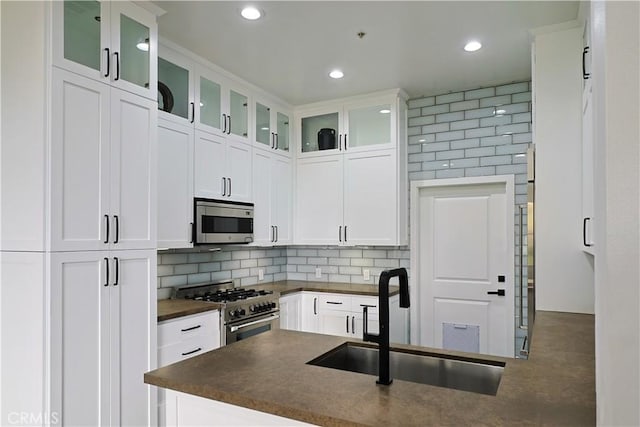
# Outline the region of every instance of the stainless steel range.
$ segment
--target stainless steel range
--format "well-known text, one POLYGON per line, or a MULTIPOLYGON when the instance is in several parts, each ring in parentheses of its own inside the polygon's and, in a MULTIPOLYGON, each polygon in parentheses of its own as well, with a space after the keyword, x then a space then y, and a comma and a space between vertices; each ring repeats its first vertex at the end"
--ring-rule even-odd
POLYGON ((279 294, 272 291, 259 290, 251 288, 240 287, 234 288, 232 280, 223 282, 200 285, 193 285, 173 288, 172 299, 189 299, 222 304, 221 313, 221 345, 229 344, 279 327, 279 294))

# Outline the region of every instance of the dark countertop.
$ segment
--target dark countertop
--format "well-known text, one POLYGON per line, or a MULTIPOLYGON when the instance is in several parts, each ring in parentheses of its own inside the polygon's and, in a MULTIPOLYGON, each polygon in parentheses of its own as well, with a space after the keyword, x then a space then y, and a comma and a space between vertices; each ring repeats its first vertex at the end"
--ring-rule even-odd
POLYGON ((160 322, 184 316, 190 315, 218 309, 222 306, 216 303, 188 300, 180 300, 166 299, 164 300, 159 300, 157 307, 157 321, 160 322))
MULTIPOLYGON (((303 291, 338 293, 371 296, 378 296, 378 287, 374 285, 360 284, 350 284, 319 282, 293 281, 281 281, 279 282, 248 286, 247 288, 270 290, 278 292, 283 296, 287 294, 303 291)), ((176 300, 167 299, 163 300, 158 300, 158 306, 157 310, 158 316, 158 322, 172 319, 183 316, 195 314, 202 312, 221 308, 221 304, 189 300, 176 300)), ((399 293, 399 286, 390 286, 390 295, 395 295, 399 293)))
MULTIPOLYGON (((595 385, 594 316, 588 315, 538 311, 529 360, 507 359, 487 357, 482 358, 507 361, 497 396, 490 396, 397 380, 389 387, 376 385, 374 376, 307 365, 308 361, 347 341, 358 341, 332 336, 283 330, 272 331, 145 374, 146 383, 315 424, 332 426, 345 425, 453 425, 595 425, 595 385)), ((442 353, 456 353, 417 347, 417 349, 442 353)))

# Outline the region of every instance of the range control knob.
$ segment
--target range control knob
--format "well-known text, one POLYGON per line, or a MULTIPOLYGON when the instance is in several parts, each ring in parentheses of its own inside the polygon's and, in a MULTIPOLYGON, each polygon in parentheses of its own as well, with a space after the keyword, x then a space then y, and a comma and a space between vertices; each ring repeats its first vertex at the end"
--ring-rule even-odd
POLYGON ((240 309, 239 312, 240 315, 245 315, 246 313, 245 309, 240 309))
POLYGON ((257 307, 255 305, 251 305, 249 308, 250 312, 255 313, 257 311, 257 307))
POLYGON ((272 309, 276 308, 276 304, 275 302, 271 302, 270 306, 272 309))

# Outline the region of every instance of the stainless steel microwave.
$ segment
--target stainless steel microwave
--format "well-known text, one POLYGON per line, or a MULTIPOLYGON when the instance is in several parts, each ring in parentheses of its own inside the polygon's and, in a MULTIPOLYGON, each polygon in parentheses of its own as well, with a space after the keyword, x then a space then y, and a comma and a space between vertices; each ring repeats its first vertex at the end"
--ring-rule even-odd
POLYGON ((248 203, 216 200, 210 199, 194 198, 194 221, 195 227, 194 234, 194 244, 238 244, 249 243, 253 241, 254 204, 248 203))

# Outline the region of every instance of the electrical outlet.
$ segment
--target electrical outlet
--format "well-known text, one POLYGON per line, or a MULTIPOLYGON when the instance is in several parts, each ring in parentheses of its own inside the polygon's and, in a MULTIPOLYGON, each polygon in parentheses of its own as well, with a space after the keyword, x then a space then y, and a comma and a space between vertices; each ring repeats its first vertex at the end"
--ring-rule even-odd
POLYGON ((258 280, 264 280, 264 269, 259 269, 258 272, 258 280))
POLYGON ((315 278, 321 278, 321 268, 319 267, 318 266, 315 270, 315 278))
POLYGON ((369 281, 370 279, 370 270, 366 269, 363 269, 363 276, 365 281, 369 281))

